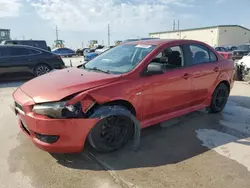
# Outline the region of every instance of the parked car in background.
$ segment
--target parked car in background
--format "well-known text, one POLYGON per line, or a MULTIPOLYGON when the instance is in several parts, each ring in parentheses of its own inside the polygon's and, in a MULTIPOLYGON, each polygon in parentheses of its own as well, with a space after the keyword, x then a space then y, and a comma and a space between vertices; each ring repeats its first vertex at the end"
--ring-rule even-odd
POLYGON ((232 52, 228 51, 227 48, 223 47, 215 47, 215 50, 220 54, 226 59, 227 59, 231 60, 232 58, 232 52))
POLYGON ((237 50, 234 50, 232 53, 232 59, 235 60, 239 60, 243 58, 241 57, 248 55, 250 52, 250 44, 243 44, 245 45, 241 45, 237 47, 237 50))
POLYGON ((86 48, 83 52, 83 53, 84 58, 89 52, 90 54, 90 48, 86 48))
POLYGON ((111 48, 109 47, 105 47, 101 49, 97 49, 94 51, 98 54, 100 54, 109 50, 111 48))
POLYGON ((234 63, 223 58, 211 47, 204 43, 192 40, 146 40, 120 44, 79 67, 74 67, 50 73, 27 82, 14 92, 13 97, 15 102, 14 111, 18 115, 20 128, 32 141, 36 146, 46 151, 54 153, 61 153, 82 152, 84 144, 87 140, 91 146, 100 152, 110 152, 121 148, 135 135, 140 135, 139 130, 159 123, 206 107, 210 113, 219 113, 224 109, 233 83, 234 63))
POLYGON ((39 48, 46 50, 51 51, 51 48, 48 46, 47 45, 46 41, 42 40, 5 40, 4 42, 3 40, 1 44, 4 45, 25 45, 34 47, 39 48))
POLYGON ((77 49, 76 51, 76 55, 79 56, 83 56, 84 55, 84 51, 87 49, 90 49, 88 48, 84 48, 82 49, 77 49))
POLYGON ((52 52, 53 53, 63 57, 69 57, 76 56, 76 52, 74 50, 67 48, 55 48, 57 49, 53 49, 52 52))
POLYGON ((239 59, 239 64, 240 64, 244 65, 246 69, 250 69, 250 53, 247 54, 249 55, 243 56, 243 57, 240 61, 239 59))
POLYGON ((90 52, 85 54, 84 59, 85 62, 87 62, 91 60, 101 54, 109 50, 111 47, 105 47, 101 49, 96 49, 95 52, 90 52))
POLYGON ((228 46, 227 49, 228 51, 232 51, 237 50, 237 47, 235 46, 228 46))
POLYGON ((87 53, 84 57, 84 61, 87 62, 93 59, 99 55, 99 53, 95 52, 91 52, 87 53))
POLYGON ((54 69, 61 69, 66 67, 61 57, 50 52, 42 49, 28 46, 16 45, 0 45, 0 80, 5 80, 15 78, 19 78, 39 76, 43 74, 47 73, 54 69))

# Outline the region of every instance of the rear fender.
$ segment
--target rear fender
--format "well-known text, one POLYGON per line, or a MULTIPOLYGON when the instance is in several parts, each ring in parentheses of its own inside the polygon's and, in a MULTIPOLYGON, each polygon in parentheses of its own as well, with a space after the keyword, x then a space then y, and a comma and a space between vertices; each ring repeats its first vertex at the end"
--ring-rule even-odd
POLYGON ((230 78, 228 74, 224 72, 222 72, 218 77, 215 84, 213 86, 210 90, 209 95, 210 100, 212 97, 212 95, 214 91, 219 84, 224 81, 228 82, 231 87, 232 82, 233 82, 232 78, 230 78))

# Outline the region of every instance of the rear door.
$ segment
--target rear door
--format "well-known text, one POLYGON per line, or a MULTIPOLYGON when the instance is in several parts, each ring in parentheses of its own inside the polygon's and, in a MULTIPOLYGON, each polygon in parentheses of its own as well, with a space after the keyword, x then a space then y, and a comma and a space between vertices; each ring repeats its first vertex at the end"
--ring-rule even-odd
POLYGON ((215 84, 220 72, 221 67, 219 63, 218 64, 218 59, 214 52, 212 50, 205 46, 201 44, 188 44, 190 45, 185 45, 185 51, 187 55, 188 65, 192 70, 192 83, 194 90, 192 94, 193 100, 193 105, 198 105, 204 103, 207 98, 209 97, 209 91, 215 84))
POLYGON ((35 66, 36 61, 35 58, 36 54, 39 54, 39 51, 28 48, 23 47, 13 46, 14 47, 10 48, 10 52, 11 56, 10 59, 12 63, 11 71, 14 75, 19 77, 23 77, 27 76, 32 75, 34 66, 35 66))

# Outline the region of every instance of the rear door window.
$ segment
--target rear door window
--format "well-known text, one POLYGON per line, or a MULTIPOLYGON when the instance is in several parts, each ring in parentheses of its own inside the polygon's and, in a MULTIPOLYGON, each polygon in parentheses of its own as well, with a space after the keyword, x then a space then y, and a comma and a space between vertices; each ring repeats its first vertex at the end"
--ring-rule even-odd
POLYGON ((29 54, 32 55, 36 55, 41 53, 43 53, 37 50, 27 49, 29 50, 29 54))
POLYGON ((15 47, 17 48, 11 48, 11 52, 10 50, 11 56, 21 56, 30 55, 30 53, 29 49, 23 48, 19 48, 15 47))
POLYGON ((190 65, 202 64, 204 63, 217 62, 218 60, 218 59, 215 53, 207 47, 203 45, 199 44, 190 44, 188 48, 188 55, 189 53, 191 57, 189 57, 190 61, 190 65))

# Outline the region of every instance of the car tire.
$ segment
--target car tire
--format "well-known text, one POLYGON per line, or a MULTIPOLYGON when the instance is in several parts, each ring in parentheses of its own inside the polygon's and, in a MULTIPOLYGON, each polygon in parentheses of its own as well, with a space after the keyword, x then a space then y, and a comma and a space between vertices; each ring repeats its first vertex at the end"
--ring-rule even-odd
POLYGON ((100 120, 91 130, 88 136, 88 140, 90 145, 97 151, 103 153, 113 152, 114 151, 122 148, 129 140, 133 135, 134 129, 134 125, 133 120, 129 118, 130 114, 132 114, 128 110, 121 107, 123 114, 106 116, 106 117, 100 120), (129 115, 124 115, 127 113, 129 115))
POLYGON ((209 113, 218 113, 222 111, 224 109, 228 99, 229 94, 229 90, 228 86, 223 83, 220 83, 216 88, 213 93, 211 103, 209 107, 207 109, 209 113))
POLYGON ((51 67, 47 66, 49 65, 43 64, 39 64, 39 66, 38 64, 34 70, 35 77, 36 76, 40 76, 49 72, 52 70, 51 67))

